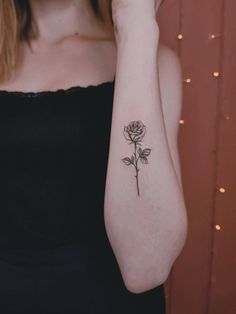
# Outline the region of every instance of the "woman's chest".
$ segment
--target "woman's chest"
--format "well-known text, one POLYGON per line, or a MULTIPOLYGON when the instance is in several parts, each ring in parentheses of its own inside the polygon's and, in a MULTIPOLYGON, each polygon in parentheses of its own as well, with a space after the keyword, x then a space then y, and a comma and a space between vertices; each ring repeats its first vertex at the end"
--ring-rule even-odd
POLYGON ((80 86, 85 87, 91 85, 96 85, 102 82, 111 81, 115 74, 116 68, 116 49, 113 42, 107 42, 81 43, 77 41, 69 41, 62 46, 56 47, 34 47, 33 51, 26 47, 22 47, 22 60, 12 80, 0 84, 0 90, 21 91, 27 92, 32 91, 32 92, 62 89, 66 89, 72 86, 80 86))

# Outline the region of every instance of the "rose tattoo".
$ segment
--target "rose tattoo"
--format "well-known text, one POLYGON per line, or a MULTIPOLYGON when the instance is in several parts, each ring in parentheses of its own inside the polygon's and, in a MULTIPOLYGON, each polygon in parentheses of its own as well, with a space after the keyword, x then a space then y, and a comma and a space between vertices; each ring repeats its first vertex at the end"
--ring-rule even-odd
POLYGON ((148 160, 147 158, 150 154, 151 153, 151 149, 150 148, 146 148, 142 150, 142 148, 137 146, 141 146, 141 143, 146 132, 146 127, 140 120, 138 121, 132 121, 128 124, 129 125, 124 127, 124 134, 125 138, 129 143, 134 145, 134 152, 131 158, 127 157, 123 158, 122 161, 123 161, 125 165, 130 166, 128 165, 133 165, 135 169, 135 174, 138 197, 140 195, 139 188, 138 173, 140 170, 138 167, 138 163, 139 159, 143 164, 148 164, 148 160))

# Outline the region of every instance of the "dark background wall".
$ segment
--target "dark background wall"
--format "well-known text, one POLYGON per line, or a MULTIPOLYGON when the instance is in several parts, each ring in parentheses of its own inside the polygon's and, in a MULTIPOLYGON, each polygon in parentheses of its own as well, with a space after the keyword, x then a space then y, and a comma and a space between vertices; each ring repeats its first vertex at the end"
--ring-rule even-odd
POLYGON ((236 314, 236 77, 236 0, 165 0, 158 13, 157 18, 160 27, 161 41, 177 53, 181 60, 183 71, 183 109, 179 132, 179 150, 181 162, 184 190, 189 222, 189 232, 185 247, 173 266, 171 273, 165 284, 165 288, 168 314, 236 314), (182 34, 182 38, 178 39, 178 34, 182 34))

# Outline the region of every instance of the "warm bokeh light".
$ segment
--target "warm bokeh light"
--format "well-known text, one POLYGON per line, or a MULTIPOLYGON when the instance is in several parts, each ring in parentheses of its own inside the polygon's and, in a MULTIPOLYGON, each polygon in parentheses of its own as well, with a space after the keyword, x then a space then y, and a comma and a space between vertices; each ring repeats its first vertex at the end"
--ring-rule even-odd
POLYGON ((213 39, 219 38, 222 36, 219 34, 210 34, 210 38, 213 39))
POLYGON ((217 78, 220 76, 220 73, 216 71, 214 73, 213 71, 213 76, 217 78))
POLYGON ((192 82, 191 78, 186 78, 184 81, 187 83, 191 83, 192 82))
POLYGON ((189 213, 197 218, 196 207, 201 208, 202 202, 211 201, 210 206, 206 206, 205 211, 199 212, 200 223, 194 219, 190 221, 191 232, 189 236, 189 245, 182 257, 183 269, 174 269, 174 281, 182 277, 188 282, 188 277, 191 273, 192 264, 189 268, 190 260, 196 269, 201 263, 207 266, 200 275, 192 276, 188 288, 181 282, 173 289, 166 284, 166 290, 173 302, 168 302, 170 314, 176 310, 183 314, 192 312, 200 313, 204 307, 206 313, 225 312, 234 314, 235 302, 235 282, 232 275, 234 271, 231 265, 236 265, 236 255, 232 249, 235 245, 235 226, 231 223, 235 220, 234 196, 235 184, 233 166, 235 160, 235 124, 233 120, 235 110, 234 67, 233 62, 235 55, 236 41, 233 40, 236 21, 235 17, 236 1, 232 0, 215 2, 208 5, 194 17, 192 13, 201 9, 197 1, 175 1, 179 10, 175 22, 179 29, 169 25, 168 12, 162 18, 163 28, 169 28, 164 33, 163 39, 173 47, 179 55, 183 71, 182 81, 184 96, 183 100, 184 110, 178 120, 183 136, 180 142, 181 153, 183 157, 183 174, 185 174, 185 185, 188 195, 187 199, 189 213), (194 309, 191 310, 192 302, 188 304, 187 310, 184 297, 181 304, 180 298, 187 293, 196 295, 196 286, 198 286, 198 301, 195 297, 194 309), (196 186, 211 185, 210 194, 203 187, 198 196, 196 192, 196 186), (199 236, 203 228, 208 244, 198 242, 199 236), (201 256, 193 249, 196 245, 202 246, 201 256), (191 185, 191 177, 196 174, 197 184, 191 185), (207 285, 206 294, 202 293, 201 284, 207 285), (206 149, 213 153, 203 155, 202 152, 206 149), (203 223, 202 216, 207 212, 206 218, 203 223), (210 298, 206 307, 205 302, 207 298, 210 298), (189 272, 185 276, 185 266, 189 272), (227 285, 227 295, 223 288, 227 285), (193 169, 189 169, 192 162, 193 169), (228 278, 232 278, 230 284, 228 278), (193 135, 192 142, 190 136, 193 135), (190 145, 190 149, 186 146, 190 145), (212 163, 212 167, 208 166, 212 163))
POLYGON ((225 193, 226 192, 225 188, 219 188, 219 190, 221 193, 225 193))

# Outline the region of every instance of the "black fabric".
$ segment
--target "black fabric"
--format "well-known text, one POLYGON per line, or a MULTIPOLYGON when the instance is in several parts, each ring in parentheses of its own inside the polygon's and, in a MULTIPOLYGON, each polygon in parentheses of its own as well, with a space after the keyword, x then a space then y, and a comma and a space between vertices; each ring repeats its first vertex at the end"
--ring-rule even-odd
POLYGON ((0 91, 0 187, 1 191, 0 208, 0 313, 11 314, 29 313, 88 314, 96 313, 107 314, 133 314, 165 314, 164 284, 140 294, 135 294, 128 291, 124 285, 119 268, 105 230, 103 207, 108 156, 115 80, 94 86, 82 87, 77 86, 66 89, 33 93, 27 92, 0 91))

